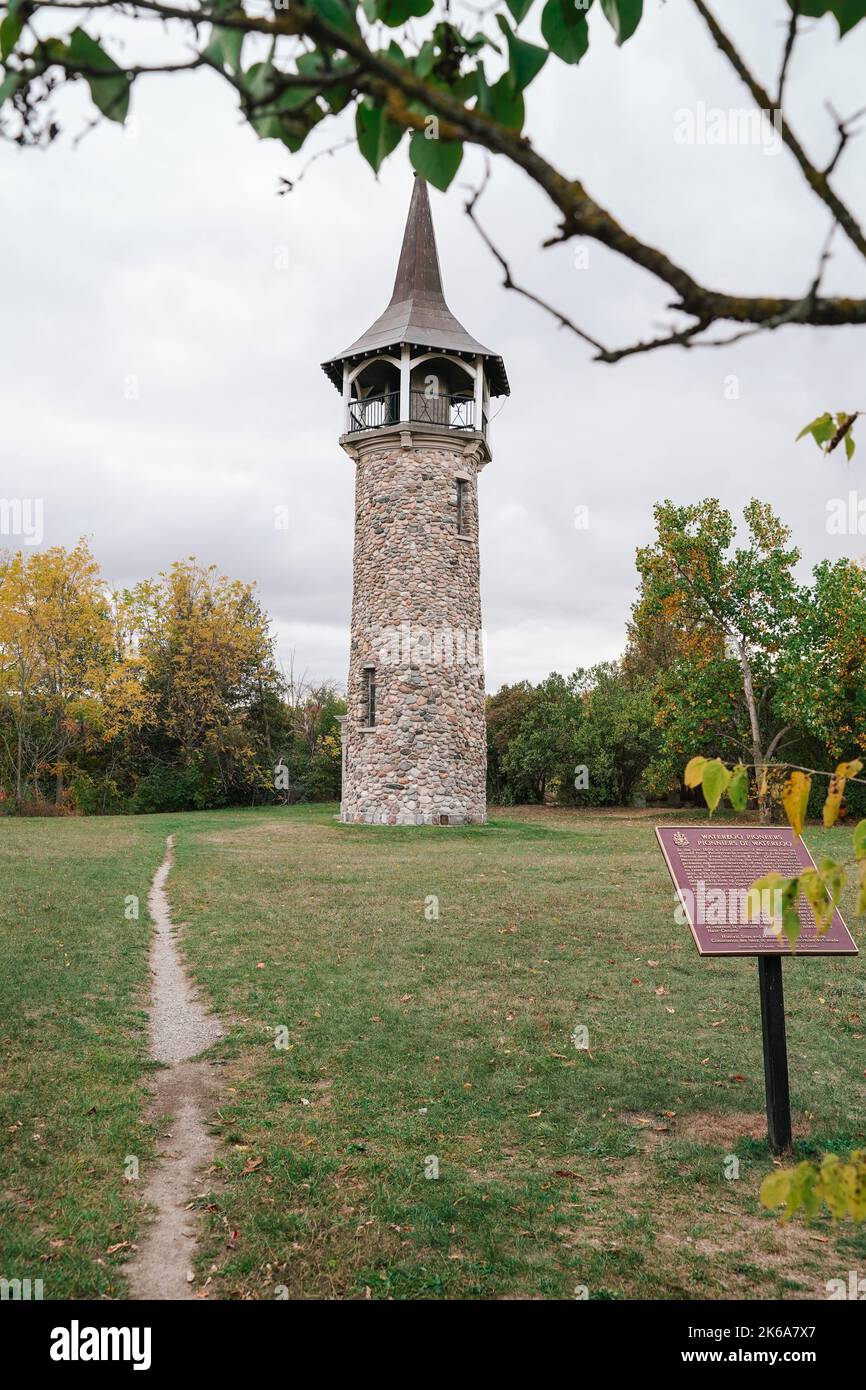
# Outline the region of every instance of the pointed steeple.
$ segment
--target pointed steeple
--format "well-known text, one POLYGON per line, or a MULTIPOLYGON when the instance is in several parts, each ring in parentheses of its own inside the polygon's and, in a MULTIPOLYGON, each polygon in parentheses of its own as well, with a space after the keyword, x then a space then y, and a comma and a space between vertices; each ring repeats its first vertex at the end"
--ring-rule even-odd
POLYGON ((438 255, 426 181, 416 174, 390 305, 425 301, 440 312, 450 313, 445 303, 438 255))
POLYGON ((342 362, 374 354, 404 344, 421 348, 440 349, 470 357, 485 356, 491 395, 510 394, 503 359, 473 338, 451 312, 445 301, 435 235, 426 182, 416 174, 391 300, 385 310, 364 334, 343 352, 323 364, 326 373, 339 390, 342 384, 342 362))

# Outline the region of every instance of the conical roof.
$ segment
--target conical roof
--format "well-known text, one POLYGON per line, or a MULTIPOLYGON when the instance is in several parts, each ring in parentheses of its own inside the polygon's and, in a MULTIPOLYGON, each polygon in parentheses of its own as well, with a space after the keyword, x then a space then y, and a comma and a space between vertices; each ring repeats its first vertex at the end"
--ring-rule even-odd
POLYGON ((453 315, 445 301, 426 181, 416 174, 392 296, 387 308, 363 335, 344 351, 323 364, 323 369, 338 389, 342 389, 342 362, 406 344, 421 348, 439 349, 470 356, 482 355, 488 359, 487 370, 491 395, 509 395, 507 375, 502 359, 471 336, 453 315))

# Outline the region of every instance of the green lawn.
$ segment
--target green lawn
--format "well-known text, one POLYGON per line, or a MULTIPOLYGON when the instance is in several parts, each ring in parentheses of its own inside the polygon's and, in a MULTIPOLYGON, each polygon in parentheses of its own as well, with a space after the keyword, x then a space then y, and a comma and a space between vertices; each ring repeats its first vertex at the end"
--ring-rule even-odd
MULTIPOLYGON (((330 807, 97 820, 0 822, 2 900, 3 1140, 0 1277, 44 1277, 46 1297, 123 1293, 117 1270, 136 1229, 135 1185, 123 1183, 124 1155, 147 1157, 149 1137, 140 1122, 146 883, 171 829, 177 857, 168 890, 193 972, 228 1028, 211 1055, 220 1060, 220 1169, 203 1181, 201 1271, 214 1297, 569 1297, 582 1285, 596 1298, 822 1297, 826 1281, 865 1265, 866 1233, 822 1223, 783 1227, 761 1210, 755 1194, 771 1164, 764 1139, 761 1045, 756 962, 700 960, 687 928, 675 926, 669 879, 648 818, 513 810, 480 829, 342 827, 330 807), (123 921, 125 894, 141 896, 142 922, 123 921), (575 1050, 571 1035, 579 1024, 588 1027, 590 1052, 575 1050), (739 1157, 740 1180, 725 1180, 726 1159, 739 1157)), ((793 1105, 803 1155, 864 1142, 866 964, 858 959, 788 961, 785 970, 793 1105)), ((809 842, 827 844, 842 832, 811 831, 809 842)))

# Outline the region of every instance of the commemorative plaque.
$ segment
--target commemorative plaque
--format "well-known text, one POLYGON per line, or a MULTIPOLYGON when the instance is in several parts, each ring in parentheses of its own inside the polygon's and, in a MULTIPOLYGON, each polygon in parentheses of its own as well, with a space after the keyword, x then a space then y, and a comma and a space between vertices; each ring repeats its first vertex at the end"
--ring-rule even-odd
POLYGON ((656 826, 656 833, 696 945, 701 955, 855 955, 859 952, 839 912, 835 911, 828 930, 819 937, 815 915, 802 893, 798 904, 802 930, 794 954, 786 937, 773 924, 773 904, 769 893, 764 894, 752 921, 748 916, 749 889, 755 882, 774 870, 789 879, 816 865, 802 840, 795 838, 790 827, 717 827, 705 826, 656 826))
POLYGON ((699 826, 656 826, 656 834, 680 900, 682 911, 701 955, 717 957, 755 955, 758 961, 769 1148, 778 1155, 791 1150, 792 1138, 782 970, 783 956, 855 955, 859 952, 839 912, 835 910, 827 931, 819 936, 814 912, 802 893, 798 902, 801 930, 795 953, 778 925, 779 910, 771 892, 749 892, 756 882, 774 871, 789 879, 816 867, 806 846, 789 828, 735 826, 727 827, 699 826))

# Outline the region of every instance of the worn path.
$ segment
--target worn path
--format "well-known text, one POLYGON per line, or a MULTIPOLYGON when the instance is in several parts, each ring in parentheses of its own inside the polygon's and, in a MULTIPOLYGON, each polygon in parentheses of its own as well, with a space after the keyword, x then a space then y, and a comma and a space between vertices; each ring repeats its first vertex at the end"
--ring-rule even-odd
POLYGON ((154 1220, 145 1229, 137 1251, 124 1269, 132 1299, 176 1300, 194 1297, 196 1291, 192 1268, 196 1237, 196 1216, 190 1205, 199 1191, 198 1176, 213 1159, 216 1144, 206 1121, 213 1102, 213 1069, 207 1061, 192 1061, 224 1033, 218 1019, 203 1008, 184 970, 177 948, 165 887, 172 863, 173 836, 167 837, 165 858, 155 873, 147 903, 155 928, 150 957, 152 980, 149 1053, 153 1060, 168 1064, 155 1074, 147 1119, 161 1126, 162 1143, 141 1195, 155 1210, 154 1220))

